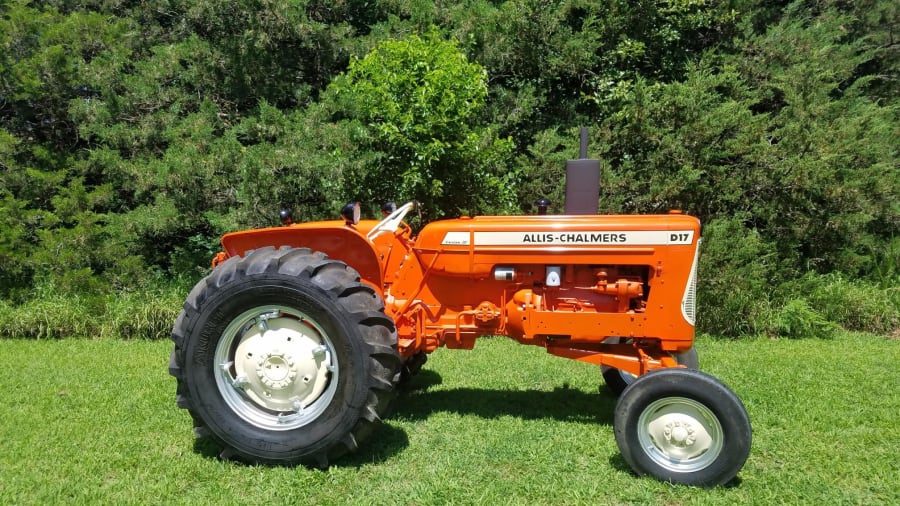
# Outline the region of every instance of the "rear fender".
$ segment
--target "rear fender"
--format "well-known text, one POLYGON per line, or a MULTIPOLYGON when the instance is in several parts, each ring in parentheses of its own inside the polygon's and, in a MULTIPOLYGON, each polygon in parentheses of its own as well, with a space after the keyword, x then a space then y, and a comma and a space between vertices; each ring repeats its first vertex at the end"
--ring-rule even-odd
POLYGON ((228 256, 243 256, 249 251, 263 247, 272 246, 277 248, 283 246, 308 248, 325 253, 330 258, 340 260, 356 270, 364 281, 373 286, 380 294, 382 289, 382 266, 372 244, 366 238, 364 234, 340 221, 326 221, 299 224, 286 227, 267 228, 243 231, 226 234, 221 241, 228 256))

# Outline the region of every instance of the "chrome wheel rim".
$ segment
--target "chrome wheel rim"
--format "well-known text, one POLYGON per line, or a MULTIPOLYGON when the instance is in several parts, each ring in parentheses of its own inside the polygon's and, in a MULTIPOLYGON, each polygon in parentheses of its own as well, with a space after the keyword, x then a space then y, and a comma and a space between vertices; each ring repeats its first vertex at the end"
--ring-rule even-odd
POLYGON ((242 313, 228 325, 217 345, 214 356, 216 367, 215 379, 218 390, 228 406, 242 419, 259 428, 270 430, 291 430, 308 424, 320 416, 333 400, 337 387, 339 368, 333 344, 322 327, 304 313, 293 308, 278 305, 257 306, 242 313))
POLYGON ((713 412, 703 404, 692 399, 681 397, 667 397, 653 402, 644 409, 638 420, 638 441, 645 453, 656 463, 669 470, 677 472, 693 472, 701 470, 712 464, 722 452, 724 436, 721 424, 713 412))

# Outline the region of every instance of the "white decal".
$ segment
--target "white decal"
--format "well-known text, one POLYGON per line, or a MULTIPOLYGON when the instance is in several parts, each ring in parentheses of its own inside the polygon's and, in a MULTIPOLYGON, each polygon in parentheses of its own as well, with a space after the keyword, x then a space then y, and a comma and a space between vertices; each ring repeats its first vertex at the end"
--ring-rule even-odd
POLYGON ((453 231, 446 233, 441 245, 464 245, 466 246, 470 244, 470 233, 468 232, 453 231))
MULTIPOLYGON (((693 243, 694 230, 669 231, 665 230, 649 231, 598 231, 528 231, 474 232, 474 246, 614 246, 688 245, 693 243)), ((442 245, 469 245, 469 232, 448 232, 443 240, 442 245)))

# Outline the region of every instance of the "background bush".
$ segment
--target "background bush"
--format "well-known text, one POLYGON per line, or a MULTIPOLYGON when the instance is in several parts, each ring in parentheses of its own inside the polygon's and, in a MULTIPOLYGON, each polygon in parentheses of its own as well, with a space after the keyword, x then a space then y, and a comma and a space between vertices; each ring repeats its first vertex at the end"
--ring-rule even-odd
POLYGON ((12 304, 7 301, 0 300, 0 337, 46 339, 75 336, 80 337, 136 339, 161 339, 168 338, 190 286, 182 282, 167 282, 137 291, 124 291, 102 294, 75 294, 56 291, 56 287, 44 285, 39 288, 33 298, 22 304, 12 304))
POLYGON ((591 153, 604 161, 603 187, 598 197, 603 213, 653 213, 679 207, 704 222, 699 330, 722 335, 826 333, 832 324, 886 334, 897 330, 900 233, 897 6, 887 0, 760 2, 530 0, 445 2, 407 1, 168 0, 164 2, 6 0, 0 8, 0 334, 39 337, 77 334, 157 337, 180 302, 172 290, 202 276, 222 232, 275 224, 278 208, 291 207, 302 220, 334 217, 343 202, 360 198, 371 217, 383 199, 425 202, 425 219, 479 213, 531 213, 534 200, 549 196, 557 213, 563 209, 563 162, 577 155, 578 127, 591 126, 591 153))

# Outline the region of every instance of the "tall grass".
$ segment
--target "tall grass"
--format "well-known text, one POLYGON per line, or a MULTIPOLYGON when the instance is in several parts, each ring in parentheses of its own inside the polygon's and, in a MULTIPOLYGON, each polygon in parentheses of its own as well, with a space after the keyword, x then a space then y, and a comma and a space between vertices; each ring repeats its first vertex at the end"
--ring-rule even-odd
POLYGON ((729 288, 723 286, 707 287, 700 295, 701 301, 699 321, 699 330, 706 333, 734 337, 758 335, 793 338, 831 338, 840 330, 865 332, 889 336, 900 329, 900 279, 875 281, 851 279, 841 275, 808 273, 801 278, 766 289, 749 286, 729 288))
POLYGON ((820 312, 825 319, 836 323, 847 329, 883 333, 888 333, 900 326, 900 277, 892 283, 886 283, 884 287, 872 282, 857 280, 853 281, 836 274, 821 276, 807 276, 798 284, 807 296, 808 303, 820 312))
POLYGON ((117 338, 130 339, 160 339, 168 337, 188 290, 178 282, 160 285, 140 291, 84 295, 42 290, 25 303, 15 304, 0 300, 0 337, 46 339, 69 337, 117 338))
MULTIPOLYGON (((900 330, 900 280, 877 282, 851 279, 836 274, 822 275, 811 273, 773 289, 764 290, 756 285, 747 285, 742 288, 725 285, 705 285, 700 295, 700 310, 698 330, 703 333, 733 337, 762 335, 795 338, 830 338, 840 329, 890 335, 900 330)), ((45 339, 68 337, 112 337, 128 339, 158 339, 168 337, 172 325, 191 286, 190 280, 160 281, 141 290, 100 293, 59 290, 51 285, 41 285, 29 300, 18 304, 0 300, 0 337, 45 339)))

